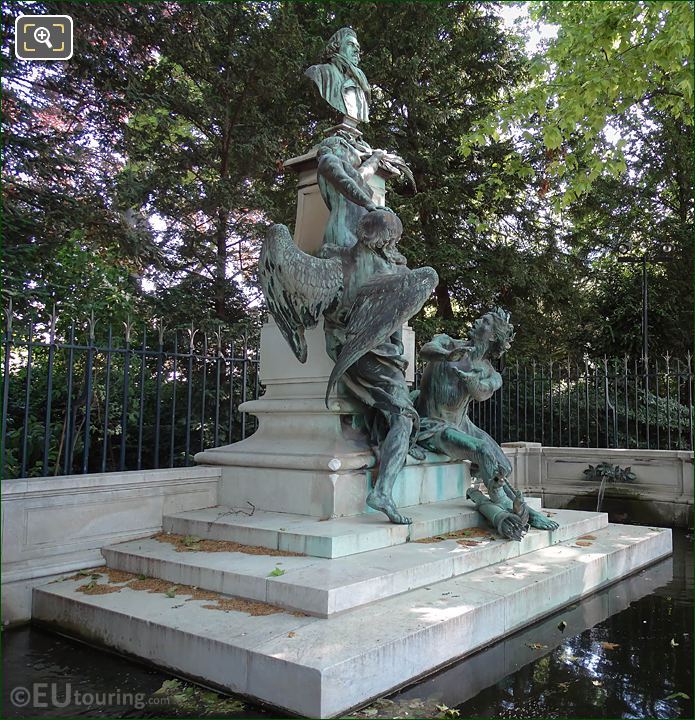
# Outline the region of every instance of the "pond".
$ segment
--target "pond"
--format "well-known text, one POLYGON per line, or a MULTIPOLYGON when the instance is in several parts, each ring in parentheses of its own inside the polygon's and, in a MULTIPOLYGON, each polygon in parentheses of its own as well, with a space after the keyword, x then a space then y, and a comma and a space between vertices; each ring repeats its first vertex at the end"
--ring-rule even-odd
MULTIPOLYGON (((357 718, 423 717, 500 718, 692 718, 693 598, 692 537, 674 530, 674 555, 489 647, 432 676, 354 713, 357 718)), ((278 713, 180 681, 161 671, 29 626, 3 632, 3 718, 45 718, 92 717, 131 718, 182 717, 278 717, 278 713)))

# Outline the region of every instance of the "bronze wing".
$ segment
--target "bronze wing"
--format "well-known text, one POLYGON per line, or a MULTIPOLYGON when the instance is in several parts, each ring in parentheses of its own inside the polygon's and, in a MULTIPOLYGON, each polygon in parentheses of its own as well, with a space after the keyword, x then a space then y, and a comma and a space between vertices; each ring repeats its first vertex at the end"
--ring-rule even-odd
POLYGON ((339 298, 343 288, 342 262, 339 257, 324 259, 313 257, 305 253, 296 246, 286 226, 277 223, 268 229, 260 254, 259 265, 259 278, 270 312, 286 340, 301 363, 307 362, 307 350, 304 330, 317 324, 322 312, 330 308, 339 298))
POLYGON ((419 311, 438 283, 437 273, 429 266, 410 271, 406 274, 397 274, 374 277, 360 289, 353 304, 346 331, 346 341, 338 357, 328 382, 325 399, 328 407, 328 399, 335 384, 349 368, 370 350, 387 341, 389 337, 401 328, 403 324, 419 311))

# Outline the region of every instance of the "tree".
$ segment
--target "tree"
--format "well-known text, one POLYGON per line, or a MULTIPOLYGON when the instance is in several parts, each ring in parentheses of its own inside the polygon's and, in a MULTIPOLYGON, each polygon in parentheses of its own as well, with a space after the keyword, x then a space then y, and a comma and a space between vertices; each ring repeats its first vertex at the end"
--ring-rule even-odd
MULTIPOLYGON (((282 175, 280 160, 301 145, 306 121, 300 91, 304 43, 291 6, 280 3, 91 5, 47 1, 45 12, 72 14, 78 28, 73 59, 56 68, 17 66, 16 84, 26 86, 26 105, 44 107, 67 129, 63 136, 47 134, 42 158, 27 163, 21 147, 16 151, 17 162, 5 171, 31 195, 41 188, 37 209, 52 221, 53 235, 47 236, 45 225, 32 232, 50 259, 62 243, 79 243, 76 249, 124 268, 118 286, 148 305, 149 315, 165 315, 173 323, 208 318, 229 322, 244 321, 254 292, 251 284, 259 235, 269 216, 287 220, 293 196, 292 179, 282 175), (44 182, 56 164, 64 186, 44 182), (155 282, 155 291, 143 292, 142 278, 155 282), (70 166, 61 153, 80 155, 70 166), (62 202, 68 207, 60 213, 55 208, 62 202)), ((51 291, 51 297, 69 299, 77 281, 51 291)), ((24 227, 11 246, 20 256, 30 230, 24 227)), ((23 286, 25 294, 53 281, 44 276, 23 286)), ((35 127, 14 133, 37 143, 35 127)), ((13 13, 35 11, 16 1, 7 8, 13 13)), ((76 277, 83 277, 85 268, 77 266, 76 277)), ((29 266, 43 267, 38 256, 29 266)), ((10 97, 19 95, 9 83, 10 97)), ((21 261, 14 263, 21 277, 21 261)))
POLYGON ((5 226, 3 253, 3 293, 14 300, 15 312, 51 310, 53 302, 72 312, 107 309, 116 315, 136 311, 139 304, 137 277, 146 266, 159 262, 159 253, 149 234, 134 224, 116 200, 113 181, 120 165, 116 152, 119 135, 105 126, 102 106, 109 100, 95 91, 93 82, 69 82, 65 63, 30 63, 16 59, 13 50, 14 18, 19 14, 40 11, 33 3, 13 1, 3 3, 3 58, 5 69, 3 80, 3 203, 5 226))
MULTIPOLYGON (((556 208, 565 207, 585 193, 600 176, 617 177, 627 169, 620 129, 622 123, 632 116, 639 116, 648 105, 682 124, 692 125, 693 101, 693 5, 692 1, 662 2, 642 0, 638 2, 550 2, 544 1, 530 3, 532 18, 557 27, 557 36, 546 43, 530 61, 528 82, 512 91, 505 100, 462 137, 462 152, 486 143, 488 138, 511 135, 530 141, 541 140, 547 151, 547 161, 538 186, 551 190, 556 208)), ((522 150, 511 165, 518 170, 529 166, 522 150)))
POLYGON ((589 192, 571 206, 568 219, 571 225, 568 241, 588 268, 588 306, 592 313, 583 329, 587 350, 594 355, 641 354, 641 269, 639 265, 622 265, 617 258, 627 253, 648 258, 661 257, 663 261, 647 264, 649 293, 649 335, 652 354, 659 356, 667 352, 682 357, 692 349, 693 263, 692 127, 672 117, 669 113, 647 106, 641 116, 623 124, 623 136, 630 172, 618 178, 599 178, 589 192))

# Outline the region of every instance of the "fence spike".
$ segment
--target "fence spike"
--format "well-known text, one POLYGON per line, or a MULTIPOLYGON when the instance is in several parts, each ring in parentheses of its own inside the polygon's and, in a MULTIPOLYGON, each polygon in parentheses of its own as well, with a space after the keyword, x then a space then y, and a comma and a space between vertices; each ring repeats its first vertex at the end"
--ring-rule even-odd
POLYGON ((130 344, 130 339, 132 328, 132 324, 129 313, 126 320, 128 321, 122 322, 125 330, 125 340, 126 344, 130 344))
POLYGON ((222 356, 221 348, 222 344, 221 333, 221 323, 218 323, 218 325, 217 330, 213 331, 217 339, 217 355, 222 356))
POLYGON ((193 323, 191 323, 191 327, 190 330, 185 331, 189 334, 189 348, 191 352, 193 351, 194 347, 194 340, 199 331, 193 329, 193 323))
POLYGON ((11 333, 12 327, 12 311, 13 307, 12 298, 10 295, 7 308, 3 309, 6 317, 6 326, 8 337, 11 333))
POLYGON ((94 310, 92 308, 90 317, 88 320, 89 336, 90 342, 91 340, 92 344, 95 338, 95 334, 94 330, 98 320, 95 320, 94 314, 94 310))
POLYGON ((163 322, 161 317, 157 319, 157 328, 158 332, 159 346, 163 346, 164 332, 166 327, 163 322))
POLYGON ((56 304, 53 303, 52 311, 50 315, 49 322, 49 340, 50 344, 53 344, 55 340, 55 332, 57 320, 56 308, 56 304))

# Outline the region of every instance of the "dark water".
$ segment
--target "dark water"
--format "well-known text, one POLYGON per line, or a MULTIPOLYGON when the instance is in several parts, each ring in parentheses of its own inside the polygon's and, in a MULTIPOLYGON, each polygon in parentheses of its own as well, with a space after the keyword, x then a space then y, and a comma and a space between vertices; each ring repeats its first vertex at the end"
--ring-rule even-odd
MULTIPOLYGON (((444 716, 447 707, 458 709, 461 718, 693 718, 693 565, 691 537, 674 530, 674 555, 496 644, 422 682, 356 713, 359 718, 444 716)), ((3 632, 3 718, 96 717, 127 718, 180 717, 278 717, 276 713, 175 681, 167 674, 31 627, 3 632)))
POLYGON ((510 637, 392 698, 398 705, 418 697, 456 708, 462 718, 693 718, 693 538, 674 530, 674 555, 510 637))

